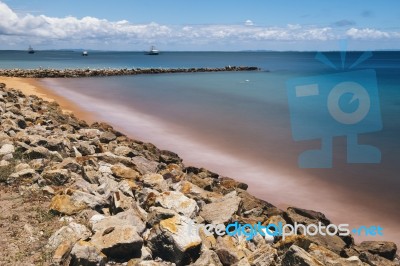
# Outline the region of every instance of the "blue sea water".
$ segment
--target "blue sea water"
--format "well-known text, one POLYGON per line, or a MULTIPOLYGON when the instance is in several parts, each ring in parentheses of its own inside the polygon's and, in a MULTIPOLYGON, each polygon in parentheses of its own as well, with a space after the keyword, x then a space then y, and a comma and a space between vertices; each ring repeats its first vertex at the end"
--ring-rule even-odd
MULTIPOLYGON (((400 234, 394 229, 400 220, 400 177, 400 138, 400 52, 374 52, 372 57, 353 68, 348 69, 361 56, 362 52, 347 52, 343 66, 340 52, 324 53, 336 69, 318 61, 314 52, 164 52, 157 56, 148 56, 140 52, 89 52, 89 57, 82 57, 79 52, 57 51, 39 51, 33 55, 18 51, 0 51, 0 68, 137 68, 157 67, 168 68, 191 67, 258 66, 262 71, 245 72, 167 74, 75 79, 43 79, 43 83, 58 93, 77 103, 83 108, 96 114, 97 119, 105 120, 127 133, 179 153, 189 163, 204 166, 250 183, 250 189, 259 196, 279 205, 296 205, 321 211, 333 217, 338 221, 359 225, 381 225, 389 229, 385 239, 400 239, 400 234), (298 167, 297 161, 300 153, 306 150, 320 148, 320 140, 296 142, 292 138, 290 109, 288 103, 287 82, 295 78, 322 76, 329 80, 330 75, 366 69, 375 71, 379 98, 380 112, 383 128, 375 132, 359 134, 359 143, 373 145, 381 150, 382 162, 374 164, 349 164, 346 160, 346 140, 344 136, 335 137, 333 141, 333 168, 321 169, 306 169, 298 167)), ((309 122, 326 119, 310 105, 305 107, 305 112, 311 113, 309 122)), ((361 82, 364 77, 358 76, 356 81, 361 82)))

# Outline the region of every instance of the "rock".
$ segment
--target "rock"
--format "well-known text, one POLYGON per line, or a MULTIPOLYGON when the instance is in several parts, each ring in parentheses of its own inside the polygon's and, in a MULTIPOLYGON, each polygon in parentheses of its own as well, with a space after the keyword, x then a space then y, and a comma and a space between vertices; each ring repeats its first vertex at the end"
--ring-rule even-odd
POLYGON ((0 156, 3 156, 8 154, 13 153, 15 152, 15 148, 14 145, 10 144, 5 144, 1 147, 0 152, 0 156))
POLYGON ((177 164, 181 164, 182 163, 182 159, 175 153, 167 150, 162 150, 161 152, 160 159, 159 157, 160 162, 163 162, 167 164, 173 163, 177 164))
POLYGON ((71 254, 71 261, 70 265, 75 266, 103 266, 106 264, 107 258, 104 254, 99 251, 92 243, 81 240, 80 239, 73 247, 70 254, 71 254))
POLYGON ((48 158, 50 154, 49 150, 43 147, 34 147, 30 149, 26 151, 25 150, 25 154, 30 160, 37 159, 48 158))
POLYGON ((14 179, 21 178, 32 178, 36 175, 37 175, 35 171, 36 170, 30 169, 26 169, 22 170, 18 172, 14 173, 10 175, 10 178, 14 179))
POLYGON ((151 161, 141 156, 137 156, 133 158, 132 157, 132 161, 136 167, 138 171, 143 174, 153 173, 157 172, 159 162, 151 161))
POLYGON ((31 168, 29 164, 23 163, 21 163, 15 166, 15 171, 18 172, 25 170, 27 170, 31 168))
POLYGON ((213 224, 220 224, 229 222, 234 214, 238 211, 239 205, 241 201, 240 197, 236 196, 236 192, 234 192, 224 196, 224 197, 214 202, 204 205, 201 210, 199 215, 204 218, 206 222, 213 224))
POLYGON ((69 255, 72 248, 73 244, 74 243, 69 240, 64 240, 55 250, 52 259, 53 263, 60 265, 67 264, 68 264, 69 260, 69 255))
POLYGON ((346 247, 346 243, 343 240, 343 239, 336 235, 331 236, 329 235, 324 236, 318 234, 314 236, 307 236, 308 239, 317 244, 323 246, 339 255, 344 251, 346 247))
POLYGON ((109 203, 106 198, 104 198, 99 195, 95 195, 87 193, 77 190, 75 190, 72 194, 70 198, 71 202, 78 206, 87 206, 93 209, 98 209, 109 205, 109 203))
POLYGON ((164 208, 173 210, 185 216, 190 218, 195 216, 194 215, 198 212, 198 207, 196 201, 187 197, 183 194, 179 192, 173 191, 170 191, 162 193, 161 194, 157 196, 155 201, 157 205, 158 205, 164 208))
POLYGON ((150 174, 146 174, 142 177, 142 181, 144 185, 152 188, 156 189, 161 192, 162 191, 166 191, 168 190, 168 186, 162 175, 153 173, 148 173, 150 174))
POLYGON ((270 203, 267 202, 263 200, 257 198, 246 191, 242 190, 238 190, 238 196, 241 198, 242 202, 239 212, 242 216, 247 217, 256 217, 254 218, 263 217, 270 217, 275 215, 279 215, 283 212, 270 203))
POLYGON ((323 266, 323 264, 319 261, 313 257, 303 249, 295 245, 292 245, 288 251, 287 251, 283 257, 282 261, 282 265, 290 265, 297 266, 295 265, 302 266, 323 266))
POLYGON ((368 252, 362 252, 359 256, 359 258, 360 260, 368 265, 375 266, 397 266, 399 265, 397 262, 397 264, 387 259, 376 254, 372 254, 368 252))
POLYGON ((386 241, 362 241, 360 245, 356 246, 355 249, 360 252, 368 252, 372 254, 376 254, 389 260, 393 260, 395 257, 397 251, 397 247, 395 243, 386 241))
POLYGON ((139 188, 139 187, 134 181, 130 180, 121 180, 123 181, 119 182, 117 186, 120 191, 125 195, 133 198, 134 197, 133 192, 135 190, 139 188))
POLYGON ((150 207, 148 216, 147 217, 147 222, 150 226, 154 226, 156 224, 160 223, 161 220, 163 220, 174 217, 176 214, 177 216, 177 212, 173 211, 174 210, 167 209, 160 207, 156 207, 152 206, 154 207, 150 207))
POLYGON ((358 266, 362 266, 364 265, 361 260, 357 257, 355 256, 348 258, 341 258, 340 256, 333 252, 321 246, 315 245, 316 244, 311 244, 308 250, 309 254, 319 261, 326 265, 331 266, 338 265, 353 266, 351 265, 358 266))
POLYGON ((140 174, 135 170, 131 168, 129 168, 121 164, 122 165, 115 165, 111 167, 111 170, 113 174, 116 178, 124 179, 128 179, 135 180, 139 178, 140 174))
POLYGON ((89 166, 83 166, 82 168, 83 178, 87 181, 92 184, 99 184, 99 178, 100 174, 93 166, 87 165, 89 166))
POLYGON ((190 265, 195 266, 202 266, 206 265, 213 266, 223 266, 223 265, 220 261, 218 256, 214 251, 210 250, 206 250, 202 252, 199 258, 195 262, 190 265))
POLYGON ((50 210, 54 212, 68 215, 72 215, 77 213, 81 211, 86 208, 88 208, 86 204, 82 202, 76 202, 72 200, 71 201, 71 196, 67 195, 57 195, 52 198, 52 200, 50 206, 50 210))
POLYGON ((192 232, 190 229, 194 222, 190 219, 186 217, 177 215, 177 216, 163 220, 152 228, 146 242, 148 246, 151 250, 154 256, 158 256, 163 259, 176 263, 178 265, 186 265, 194 261, 198 258, 201 245, 201 239, 195 229, 192 232))
POLYGON ((81 165, 76 162, 76 159, 69 157, 70 158, 66 158, 60 163, 55 165, 54 168, 59 169, 65 169, 75 173, 80 174, 81 172, 81 165))
POLYGON ((126 225, 130 225, 134 226, 139 234, 142 234, 146 228, 145 224, 140 215, 137 211, 131 209, 124 212, 121 212, 113 216, 106 217, 98 214, 94 216, 90 219, 91 228, 93 232, 102 232, 110 227, 122 227, 126 225))
POLYGON ((122 212, 131 208, 134 202, 134 199, 131 197, 125 196, 122 192, 118 191, 117 191, 113 193, 111 205, 111 212, 112 214, 116 214, 120 212, 122 212))
POLYGON ((105 132, 101 134, 99 140, 103 143, 108 143, 116 139, 116 135, 110 132, 105 132))
POLYGON ((79 145, 78 150, 81 154, 82 156, 86 156, 91 155, 95 153, 95 148, 87 142, 80 142, 79 145))
POLYGON ((100 136, 101 132, 100 130, 91 128, 83 128, 85 129, 81 129, 78 131, 80 135, 82 135, 90 139, 93 139, 99 136, 100 136))
POLYGON ((118 146, 114 149, 113 153, 119 156, 130 157, 130 158, 135 156, 137 155, 134 151, 134 150, 128 147, 124 146, 118 146))
POLYGON ((140 256, 140 252, 143 244, 143 240, 137 232, 137 228, 132 225, 127 224, 120 226, 112 226, 100 231, 97 231, 92 238, 90 242, 95 246, 103 253, 109 257, 119 259, 128 259, 132 258, 136 256, 140 256))
POLYGON ((49 185, 60 185, 58 186, 65 184, 70 178, 70 174, 68 170, 64 169, 59 169, 61 170, 54 170, 44 171, 46 172, 42 173, 42 177, 46 180, 49 185))
POLYGON ((248 258, 249 263, 252 265, 257 266, 272 265, 276 265, 276 263, 278 256, 277 250, 273 248, 269 245, 262 245, 262 246, 254 251, 248 258))
POLYGON ((326 226, 330 224, 330 220, 326 218, 326 217, 323 213, 310 210, 302 209, 294 207, 289 207, 285 213, 284 216, 285 219, 291 221, 291 224, 294 224, 295 222, 307 225, 312 224, 318 224, 318 222, 320 222, 326 226))
POLYGON ((66 226, 64 226, 58 230, 50 237, 46 246, 49 250, 54 251, 59 245, 65 241, 67 241, 71 243, 74 243, 80 239, 84 240, 88 238, 92 235, 91 233, 84 225, 73 222, 66 226))
POLYGON ((216 252, 219 258, 223 265, 232 265, 239 262, 245 255, 243 251, 237 248, 237 247, 234 240, 235 239, 230 236, 226 235, 222 237, 220 235, 217 239, 217 241, 216 252))

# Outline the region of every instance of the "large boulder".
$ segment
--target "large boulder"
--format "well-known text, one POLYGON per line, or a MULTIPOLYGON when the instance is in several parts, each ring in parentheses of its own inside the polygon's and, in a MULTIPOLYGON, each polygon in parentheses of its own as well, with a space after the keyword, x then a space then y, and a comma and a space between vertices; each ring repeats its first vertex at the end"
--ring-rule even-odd
POLYGON ((0 156, 2 156, 15 152, 15 148, 13 144, 5 144, 1 147, 0 152, 0 156))
POLYGON ((355 247, 356 250, 360 252, 368 252, 372 254, 376 254, 387 259, 392 260, 394 259, 397 251, 397 247, 395 243, 386 241, 363 241, 365 242, 361 242, 361 244, 355 247))
POLYGON ((191 266, 202 266, 206 265, 213 266, 223 266, 223 265, 219 259, 218 255, 213 251, 211 250, 204 250, 196 261, 197 262, 192 263, 191 266))
POLYGON ((113 174, 116 178, 123 179, 127 179, 134 180, 139 178, 140 176, 140 174, 135 170, 124 165, 120 164, 110 167, 113 174))
POLYGON ((282 261, 282 265, 305 266, 324 266, 320 261, 316 259, 308 253, 303 249, 295 245, 292 245, 288 251, 287 251, 283 257, 282 261))
POLYGON ((82 202, 77 202, 72 200, 70 195, 55 195, 52 199, 51 201, 50 208, 51 211, 62 214, 71 215, 78 213, 84 209, 88 207, 87 206, 86 204, 82 202))
POLYGON ((88 238, 92 235, 89 229, 85 226, 84 225, 73 222, 72 221, 69 225, 65 226, 64 226, 55 232, 49 239, 46 247, 51 251, 53 251, 58 247, 64 242, 67 241, 71 243, 74 243, 80 239, 84 240, 88 238))
POLYGON ((175 191, 168 191, 162 193, 157 196, 155 201, 156 205, 158 205, 164 208, 173 210, 187 217, 191 218, 195 216, 198 210, 198 206, 196 202, 196 201, 185 196, 183 193, 175 191))
POLYGON ((65 169, 61 169, 57 170, 49 170, 42 173, 42 176, 46 181, 48 185, 57 185, 59 186, 64 184, 70 179, 70 175, 71 176, 69 171, 65 169))
POLYGON ((147 243, 153 254, 153 256, 158 256, 163 259, 176 263, 178 265, 186 265, 196 260, 199 256, 202 241, 196 230, 191 230, 194 223, 191 219, 184 216, 176 215, 176 216, 160 221, 160 223, 153 226, 147 238, 147 243))
POLYGON ((107 255, 107 257, 126 260, 135 257, 140 256, 141 249, 143 245, 143 239, 138 235, 137 228, 133 225, 125 224, 127 225, 115 226, 111 226, 103 230, 97 231, 93 236, 90 241, 93 245, 103 253, 107 255))
POLYGON ((100 250, 95 247, 92 243, 81 240, 80 239, 73 247, 70 253, 71 257, 71 260, 70 265, 73 266, 103 266, 106 264, 107 258, 104 254, 100 252, 100 250))
POLYGON ((213 224, 220 224, 229 222, 233 216, 238 210, 241 199, 236 194, 236 192, 231 192, 222 198, 211 203, 207 204, 203 206, 200 212, 200 216, 207 222, 213 224))
POLYGON ((245 257, 245 252, 244 254, 243 250, 239 249, 233 237, 225 235, 225 236, 221 237, 221 236, 217 238, 216 253, 217 253, 219 258, 223 265, 232 265, 239 262, 239 261, 245 257))
POLYGON ((295 222, 307 225, 312 224, 318 224, 320 221, 323 225, 327 226, 331 223, 330 221, 323 213, 311 210, 308 210, 295 207, 289 207, 285 213, 284 214, 284 218, 290 222, 292 224, 296 223, 295 222))
POLYGON ((102 232, 108 228, 113 227, 122 227, 125 225, 131 225, 136 227, 136 231, 140 234, 146 229, 146 227, 140 213, 135 210, 131 209, 124 212, 121 212, 115 215, 107 217, 99 214, 97 214, 90 219, 91 230, 96 233, 98 232, 102 232))

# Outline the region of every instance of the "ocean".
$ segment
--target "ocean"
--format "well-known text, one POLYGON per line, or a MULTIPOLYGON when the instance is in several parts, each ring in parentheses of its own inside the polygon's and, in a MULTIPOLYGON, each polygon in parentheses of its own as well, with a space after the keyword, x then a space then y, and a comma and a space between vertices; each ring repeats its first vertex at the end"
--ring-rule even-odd
MULTIPOLYGON (((384 228, 384 237, 360 236, 357 240, 400 239, 397 227, 400 221, 400 163, 400 85, 400 52, 373 52, 370 58, 353 66, 363 52, 349 52, 345 54, 336 52, 323 53, 329 60, 317 61, 315 52, 164 52, 157 56, 148 56, 141 52, 103 52, 89 51, 89 57, 82 57, 79 52, 67 51, 39 51, 32 55, 19 51, 0 51, 0 68, 148 68, 153 67, 170 68, 193 67, 260 66, 260 71, 242 72, 166 74, 68 79, 44 79, 40 81, 55 92, 75 102, 82 108, 93 113, 100 120, 106 121, 130 136, 153 143, 161 148, 177 152, 184 160, 185 164, 208 168, 223 175, 235 178, 248 184, 250 192, 282 208, 293 205, 323 212, 336 223, 348 223, 352 227, 378 225, 384 228), (316 84, 327 82, 331 84, 341 79, 363 85, 370 94, 371 109, 375 115, 373 121, 366 118, 366 125, 352 128, 347 133, 345 125, 330 125, 326 110, 327 98, 321 97, 314 101, 307 102, 298 109, 293 109, 289 85, 304 80, 316 84), (335 135, 332 144, 332 166, 327 168, 301 168, 298 163, 299 156, 303 151, 321 148, 321 136, 335 135), (381 152, 381 161, 373 163, 348 163, 346 133, 358 136, 358 143, 375 146, 381 152), (308 129, 305 134, 310 136, 309 140, 295 141, 293 136, 308 125, 315 125, 312 132, 308 129), (302 120, 292 118, 300 112, 306 118, 302 120), (338 128, 344 128, 343 134, 337 133, 338 128), (372 126, 375 122, 383 126, 372 126)), ((351 100, 345 113, 353 113, 361 103, 351 100)))

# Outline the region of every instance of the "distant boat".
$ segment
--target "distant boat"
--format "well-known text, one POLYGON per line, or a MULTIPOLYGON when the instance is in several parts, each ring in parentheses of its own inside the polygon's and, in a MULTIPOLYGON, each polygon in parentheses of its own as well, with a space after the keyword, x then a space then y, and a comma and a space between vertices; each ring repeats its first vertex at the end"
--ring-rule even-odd
POLYGON ((30 54, 34 54, 35 53, 34 49, 30 46, 29 45, 28 52, 30 54))
POLYGON ((153 46, 151 46, 151 48, 147 53, 147 55, 158 55, 159 54, 159 50, 158 50, 153 46))
POLYGON ((82 54, 82 56, 88 56, 88 52, 87 51, 83 51, 82 54))

